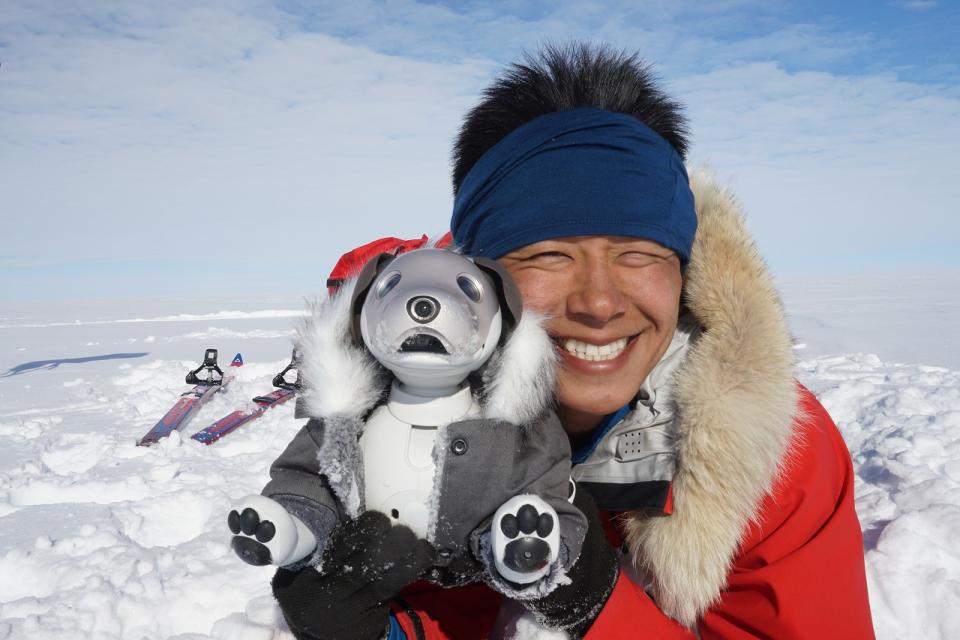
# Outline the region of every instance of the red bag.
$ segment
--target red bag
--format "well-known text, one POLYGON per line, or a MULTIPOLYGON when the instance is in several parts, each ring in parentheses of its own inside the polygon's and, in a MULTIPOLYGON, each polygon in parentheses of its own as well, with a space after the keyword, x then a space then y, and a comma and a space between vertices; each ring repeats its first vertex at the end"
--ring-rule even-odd
MULTIPOLYGON (((327 280, 328 294, 333 295, 346 280, 359 273, 365 264, 371 259, 383 253, 388 253, 395 256, 416 249, 426 246, 429 242, 428 236, 424 234, 420 239, 403 240, 393 237, 380 238, 352 250, 342 255, 334 267, 327 280)), ((446 248, 452 240, 452 234, 447 231, 433 246, 440 248, 446 248)))

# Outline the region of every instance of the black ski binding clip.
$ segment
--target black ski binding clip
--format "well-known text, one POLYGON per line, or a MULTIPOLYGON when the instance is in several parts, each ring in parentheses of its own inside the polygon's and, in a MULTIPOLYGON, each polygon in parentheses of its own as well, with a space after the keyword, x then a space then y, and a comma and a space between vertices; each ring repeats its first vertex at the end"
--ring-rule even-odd
POLYGON ((189 372, 186 376, 186 383, 194 385, 218 385, 222 383, 223 377, 223 373, 217 363, 218 349, 206 349, 202 364, 194 370, 189 372), (206 379, 199 378, 197 374, 203 370, 206 371, 206 379), (216 373, 219 377, 215 378, 216 373))
POLYGON ((283 389, 296 390, 300 389, 299 375, 294 382, 288 382, 285 378, 286 373, 292 369, 297 370, 299 363, 299 352, 294 347, 292 354, 290 363, 280 372, 274 376, 272 383, 274 387, 283 389))

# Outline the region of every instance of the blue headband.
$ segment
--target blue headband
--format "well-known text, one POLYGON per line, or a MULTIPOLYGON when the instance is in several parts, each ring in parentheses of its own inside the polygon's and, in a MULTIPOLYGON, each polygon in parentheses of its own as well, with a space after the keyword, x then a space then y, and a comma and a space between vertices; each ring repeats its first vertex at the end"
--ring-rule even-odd
POLYGON ((546 239, 585 235, 616 235, 651 239, 676 252, 684 265, 688 262, 697 223, 688 177, 681 158, 669 143, 639 120, 631 116, 593 108, 581 108, 542 115, 509 133, 479 159, 464 179, 456 195, 451 222, 453 238, 466 255, 499 258, 513 250, 546 239))

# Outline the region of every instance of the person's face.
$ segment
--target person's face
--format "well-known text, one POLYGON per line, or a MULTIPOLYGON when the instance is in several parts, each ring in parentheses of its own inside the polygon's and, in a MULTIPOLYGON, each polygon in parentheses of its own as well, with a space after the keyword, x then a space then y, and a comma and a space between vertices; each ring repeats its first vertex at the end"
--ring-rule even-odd
POLYGON ((507 254, 500 261, 515 279, 526 307, 547 315, 546 327, 562 358, 558 374, 559 413, 567 431, 574 434, 590 431, 606 415, 627 404, 638 392, 641 384, 669 346, 677 324, 681 289, 680 260, 674 252, 651 240, 617 236, 578 236, 537 242, 507 254))

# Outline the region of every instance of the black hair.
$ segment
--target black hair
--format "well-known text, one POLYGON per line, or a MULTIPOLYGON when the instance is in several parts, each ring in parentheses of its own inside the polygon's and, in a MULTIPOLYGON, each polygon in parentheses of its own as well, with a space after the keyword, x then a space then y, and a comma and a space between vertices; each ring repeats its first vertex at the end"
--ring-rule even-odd
POLYGON ((482 101, 467 114, 455 143, 453 155, 453 184, 455 193, 467 174, 480 157, 510 132, 536 117, 549 113, 582 107, 595 107, 636 117, 665 139, 684 159, 688 148, 688 134, 682 105, 665 94, 656 86, 656 78, 648 65, 641 61, 637 55, 585 43, 576 42, 565 45, 547 45, 536 55, 525 53, 521 62, 511 64, 484 92, 482 101))

